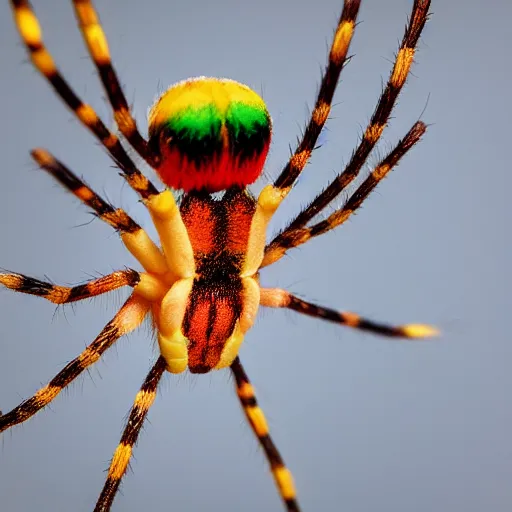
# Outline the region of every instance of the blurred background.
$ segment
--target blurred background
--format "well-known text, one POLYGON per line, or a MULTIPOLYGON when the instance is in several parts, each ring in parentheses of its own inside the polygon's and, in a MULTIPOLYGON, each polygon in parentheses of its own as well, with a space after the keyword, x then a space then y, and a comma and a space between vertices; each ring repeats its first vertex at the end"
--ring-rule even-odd
MULTIPOLYGON (((434 2, 432 15, 421 40, 416 65, 371 164, 375 164, 420 116, 431 125, 425 137, 346 225, 300 248, 261 274, 263 286, 282 286, 312 301, 392 323, 423 322, 440 326, 444 336, 431 342, 391 341, 280 310, 263 310, 240 353, 269 421, 273 437, 294 474, 303 511, 510 511, 512 506, 512 371, 512 343, 505 334, 510 301, 510 211, 506 200, 512 185, 509 161, 511 45, 507 37, 512 3, 468 1, 434 2)), ((193 75, 225 76, 244 82, 262 94, 274 119, 274 140, 264 177, 256 190, 280 172, 313 104, 342 2, 234 1, 146 1, 96 2, 110 43, 113 60, 143 130, 147 108, 168 85, 193 75)), ((115 205, 123 207, 153 234, 148 216, 90 134, 82 128, 29 63, 5 1, 0 8, 0 144, 2 155, 0 217, 0 267, 68 285, 135 264, 114 233, 34 166, 27 152, 35 146, 46 147, 115 205)), ((282 511, 265 459, 240 411, 228 371, 199 377, 166 375, 114 510, 168 510, 282 511)), ((4 512, 40 510, 92 511, 135 394, 156 356, 149 329, 144 328, 122 340, 45 411, 3 435, 0 448, 0 501, 4 512)), ((271 225, 275 233, 343 168, 368 121, 389 70, 413 2, 365 0, 351 50, 355 56, 343 73, 332 115, 312 161, 271 225)), ((38 298, 2 290, 0 294, 0 408, 5 412, 27 398, 90 343, 127 296, 127 290, 61 309, 38 298)), ((111 113, 76 26, 70 1, 34 2, 48 47, 76 91, 113 127, 111 113)))

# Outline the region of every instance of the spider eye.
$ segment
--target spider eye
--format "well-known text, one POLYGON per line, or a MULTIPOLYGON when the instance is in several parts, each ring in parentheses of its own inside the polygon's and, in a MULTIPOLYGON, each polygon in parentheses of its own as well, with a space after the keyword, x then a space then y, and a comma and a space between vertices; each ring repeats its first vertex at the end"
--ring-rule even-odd
POLYGON ((181 82, 168 89, 157 101, 149 112, 149 145, 162 159, 157 171, 162 181, 170 187, 187 191, 195 190, 220 191, 236 185, 242 187, 252 183, 260 176, 269 148, 271 136, 271 118, 261 97, 248 87, 232 80, 199 77, 181 82))

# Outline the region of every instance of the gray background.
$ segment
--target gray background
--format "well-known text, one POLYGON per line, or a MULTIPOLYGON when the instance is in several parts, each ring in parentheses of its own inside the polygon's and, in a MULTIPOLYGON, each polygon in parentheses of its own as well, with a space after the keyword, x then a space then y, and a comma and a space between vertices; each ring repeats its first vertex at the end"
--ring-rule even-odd
MULTIPOLYGON (((391 322, 429 321, 444 330, 442 339, 426 342, 389 341, 282 311, 263 311, 240 352, 269 420, 273 436, 294 473, 303 510, 390 511, 509 511, 512 506, 512 371, 512 344, 505 332, 511 250, 505 202, 510 186, 510 21, 512 5, 506 2, 437 2, 421 42, 418 62, 379 150, 382 156, 427 107, 422 119, 432 124, 424 140, 376 191, 360 213, 341 229, 296 250, 262 275, 263 285, 284 286, 312 300, 391 322)), ((262 93, 274 118, 274 140, 263 183, 279 172, 311 106, 341 4, 339 0, 316 2, 153 1, 97 2, 115 61, 141 126, 156 93, 182 78, 199 75, 228 76, 246 83, 262 93)), ((34 146, 46 146, 97 189, 151 230, 149 218, 90 135, 77 123, 27 61, 5 1, 0 8, 2 199, 0 203, 0 266, 59 283, 73 283, 134 263, 108 226, 92 219, 85 209, 33 166, 27 151, 34 146)), ((137 448, 133 464, 114 509, 126 511, 153 510, 282 510, 263 457, 243 419, 226 371, 204 376, 167 376, 137 448)), ((0 448, 0 505, 3 511, 57 510, 90 511, 103 484, 106 467, 119 438, 125 416, 155 354, 146 328, 123 340, 47 409, 25 424, 3 435, 0 448)), ((0 293, 0 408, 8 410, 35 391, 90 342, 122 302, 125 291, 60 310, 40 299, 4 291, 0 293)), ((356 56, 345 71, 323 144, 271 227, 275 232, 342 168, 372 112, 413 2, 364 0, 352 49, 356 56)), ((77 91, 112 125, 109 110, 76 26, 69 2, 35 2, 50 50, 77 91)))

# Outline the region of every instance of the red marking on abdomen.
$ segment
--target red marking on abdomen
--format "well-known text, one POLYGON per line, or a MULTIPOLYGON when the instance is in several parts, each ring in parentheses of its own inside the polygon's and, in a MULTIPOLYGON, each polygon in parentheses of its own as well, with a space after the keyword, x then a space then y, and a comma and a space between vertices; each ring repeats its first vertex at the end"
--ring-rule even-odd
POLYGON ((243 187, 254 183, 260 175, 268 152, 269 144, 265 145, 263 153, 250 158, 241 159, 233 156, 228 148, 223 149, 221 155, 205 155, 199 166, 181 152, 179 148, 162 144, 161 148, 162 162, 157 170, 160 179, 168 186, 176 190, 184 190, 185 192, 205 190, 211 193, 227 189, 233 186, 243 187))

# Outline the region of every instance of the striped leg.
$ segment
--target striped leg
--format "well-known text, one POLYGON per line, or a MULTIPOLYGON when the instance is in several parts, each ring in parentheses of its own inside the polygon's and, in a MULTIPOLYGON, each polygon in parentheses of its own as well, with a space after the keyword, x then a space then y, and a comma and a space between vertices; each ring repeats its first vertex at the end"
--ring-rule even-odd
POLYGON ((292 475, 289 469, 285 465, 283 460, 278 450, 270 436, 268 426, 262 410, 258 405, 253 388, 238 356, 231 365, 231 371, 235 378, 238 397, 247 419, 260 444, 264 451, 267 459, 279 493, 284 502, 287 512, 296 512, 300 511, 299 505, 297 499, 292 475))
POLYGON ((380 97, 374 112, 359 145, 353 154, 344 171, 333 180, 322 193, 317 196, 308 207, 303 210, 289 225, 284 232, 304 226, 316 215, 320 212, 352 182, 357 176, 372 150, 375 148, 388 121, 399 94, 407 79, 414 57, 419 38, 427 20, 431 0, 415 0, 410 20, 406 28, 405 33, 395 60, 394 66, 385 88, 380 97))
POLYGON ((116 230, 122 233, 134 233, 142 228, 122 209, 115 209, 91 189, 85 185, 86 184, 59 161, 49 152, 40 148, 31 151, 31 155, 38 165, 55 179, 64 187, 95 212, 101 220, 112 226, 116 230))
POLYGON ((108 151, 116 163, 120 167, 127 182, 142 198, 148 198, 157 193, 157 189, 138 169, 121 144, 117 136, 108 130, 108 129, 90 105, 85 104, 76 94, 64 78, 55 64, 42 39, 42 32, 37 18, 28 0, 11 0, 15 22, 35 67, 48 81, 60 97, 85 127, 89 129, 108 151))
POLYGON ((149 304, 139 296, 132 295, 125 303, 114 317, 104 328, 94 341, 76 358, 69 363, 45 386, 38 391, 31 397, 4 415, 0 415, 0 432, 17 424, 24 422, 55 399, 57 395, 86 369, 96 362, 106 350, 112 346, 120 337, 132 331, 141 324, 149 309, 149 304))
POLYGON ((438 330, 432 326, 424 324, 409 324, 398 326, 392 326, 378 323, 368 319, 361 317, 357 314, 352 312, 342 312, 316 305, 303 300, 295 296, 286 290, 275 288, 260 288, 260 305, 273 308, 287 308, 295 311, 299 313, 333 322, 338 324, 384 336, 406 338, 426 338, 435 336, 439 334, 438 330))
POLYGON ((360 5, 360 0, 345 0, 344 5, 333 40, 330 51, 327 66, 324 72, 314 108, 301 140, 298 146, 278 178, 274 181, 274 186, 283 190, 287 194, 298 177, 305 167, 316 145, 319 136, 329 115, 333 98, 339 79, 340 74, 347 59, 347 53, 351 42, 360 5))
POLYGON ((345 222, 361 205, 382 179, 398 164, 400 160, 420 139, 426 131, 426 126, 423 122, 417 121, 406 135, 397 145, 375 168, 363 182, 354 192, 343 206, 325 219, 310 227, 292 229, 288 228, 274 239, 265 249, 265 255, 261 267, 267 266, 276 262, 291 248, 304 244, 312 238, 331 230, 345 222))
POLYGON ((119 130, 132 146, 151 166, 156 167, 157 163, 155 159, 150 153, 146 140, 141 136, 131 112, 116 73, 112 64, 107 39, 91 1, 87 0, 73 0, 76 14, 79 23, 79 27, 88 48, 90 55, 96 66, 100 77, 114 112, 114 117, 119 130))
POLYGON ((12 273, 0 273, 0 283, 6 287, 17 292, 34 295, 44 298, 55 304, 64 304, 78 301, 104 294, 124 286, 129 286, 134 287, 140 282, 140 274, 134 270, 128 269, 124 271, 117 271, 102 277, 74 287, 66 287, 56 285, 20 274, 12 273))
POLYGON ((166 368, 166 361, 160 356, 157 361, 148 374, 140 390, 137 394, 126 425, 119 444, 114 453, 109 469, 107 479, 94 510, 96 512, 109 512, 113 502, 117 493, 119 486, 128 466, 132 453, 133 447, 136 443, 140 432, 148 412, 155 399, 158 385, 166 368))
POLYGON ((63 186, 90 208, 95 211, 99 218, 120 232, 121 239, 127 248, 148 272, 159 274, 165 274, 168 269, 165 259, 161 251, 142 228, 122 209, 115 209, 91 189, 69 169, 44 149, 35 149, 30 153, 37 163, 63 186))

